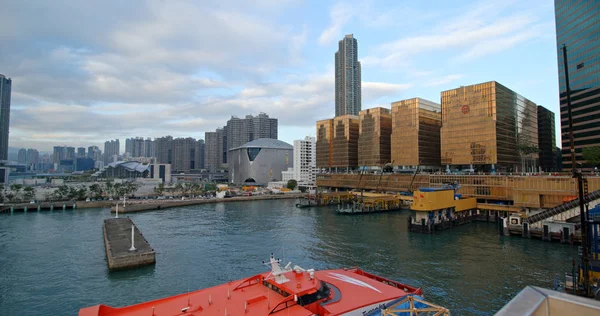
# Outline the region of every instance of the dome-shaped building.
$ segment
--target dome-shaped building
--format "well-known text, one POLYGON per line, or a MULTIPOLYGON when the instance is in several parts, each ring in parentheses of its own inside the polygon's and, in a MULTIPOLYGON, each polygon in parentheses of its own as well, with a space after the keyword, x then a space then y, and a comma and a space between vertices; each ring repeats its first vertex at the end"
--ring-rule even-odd
POLYGON ((251 184, 265 185, 271 181, 282 181, 282 172, 293 166, 293 146, 280 140, 265 138, 261 138, 249 142, 239 147, 228 150, 229 183, 242 184, 246 183, 251 184))

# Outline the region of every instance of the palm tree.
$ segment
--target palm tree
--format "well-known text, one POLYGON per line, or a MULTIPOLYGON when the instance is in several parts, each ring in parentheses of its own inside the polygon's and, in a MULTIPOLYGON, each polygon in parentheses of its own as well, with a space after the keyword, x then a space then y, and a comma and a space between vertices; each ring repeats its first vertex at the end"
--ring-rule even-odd
POLYGON ((160 183, 157 187, 154 188, 154 192, 158 194, 159 195, 163 195, 164 189, 165 191, 165 187, 164 183, 160 183))
POLYGON ((105 191, 107 195, 107 196, 112 197, 114 189, 114 186, 112 181, 110 180, 105 183, 105 191))
POLYGON ((183 184, 182 182, 178 182, 175 186, 174 191, 177 192, 177 191, 182 192, 183 195, 183 184))
POLYGON ((11 191, 13 191, 13 196, 16 201, 20 201, 20 191, 23 187, 23 185, 19 184, 12 184, 10 187, 11 191))
POLYGON ((35 189, 32 187, 28 186, 24 188, 24 199, 28 201, 33 199, 35 196, 35 189))

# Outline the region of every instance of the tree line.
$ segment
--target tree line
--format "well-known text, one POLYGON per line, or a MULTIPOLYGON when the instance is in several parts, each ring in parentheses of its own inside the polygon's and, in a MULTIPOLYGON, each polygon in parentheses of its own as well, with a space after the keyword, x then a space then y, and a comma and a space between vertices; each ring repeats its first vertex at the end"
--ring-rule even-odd
MULTIPOLYGON (((105 183, 95 183, 89 186, 81 185, 75 186, 63 185, 58 187, 53 191, 44 193, 44 201, 82 200, 91 199, 113 198, 123 196, 131 196, 141 186, 137 183, 133 182, 114 183, 112 180, 105 183)), ((31 186, 24 186, 20 184, 12 184, 9 186, 0 185, 0 203, 15 203, 28 202, 35 199, 36 195, 36 188, 31 186)))

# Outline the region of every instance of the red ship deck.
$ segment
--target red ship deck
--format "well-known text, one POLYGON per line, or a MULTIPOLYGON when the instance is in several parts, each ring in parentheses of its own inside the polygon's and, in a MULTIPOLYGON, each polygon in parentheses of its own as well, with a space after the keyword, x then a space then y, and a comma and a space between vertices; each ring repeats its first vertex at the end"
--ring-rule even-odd
POLYGON ((271 272, 260 274, 247 279, 230 282, 222 285, 130 306, 117 308, 100 305, 85 308, 79 311, 80 316, 98 316, 137 315, 141 316, 190 315, 288 315, 294 316, 355 314, 360 315, 381 305, 409 294, 421 294, 421 290, 370 274, 358 269, 346 269, 315 271, 298 268, 281 270, 278 265, 271 272))

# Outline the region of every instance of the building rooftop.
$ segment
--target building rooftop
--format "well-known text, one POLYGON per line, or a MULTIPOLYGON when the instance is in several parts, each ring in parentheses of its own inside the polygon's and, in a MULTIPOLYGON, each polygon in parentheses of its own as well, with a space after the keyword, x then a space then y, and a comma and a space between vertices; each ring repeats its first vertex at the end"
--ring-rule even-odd
POLYGON ((285 142, 275 139, 265 138, 261 138, 249 142, 239 147, 230 149, 230 150, 234 150, 244 148, 260 148, 281 149, 287 149, 292 150, 293 146, 285 142))
POLYGON ((129 171, 143 172, 147 170, 148 170, 150 165, 146 164, 144 164, 134 161, 116 161, 118 162, 113 162, 104 167, 106 169, 109 167, 115 168, 119 166, 123 167, 129 171))

